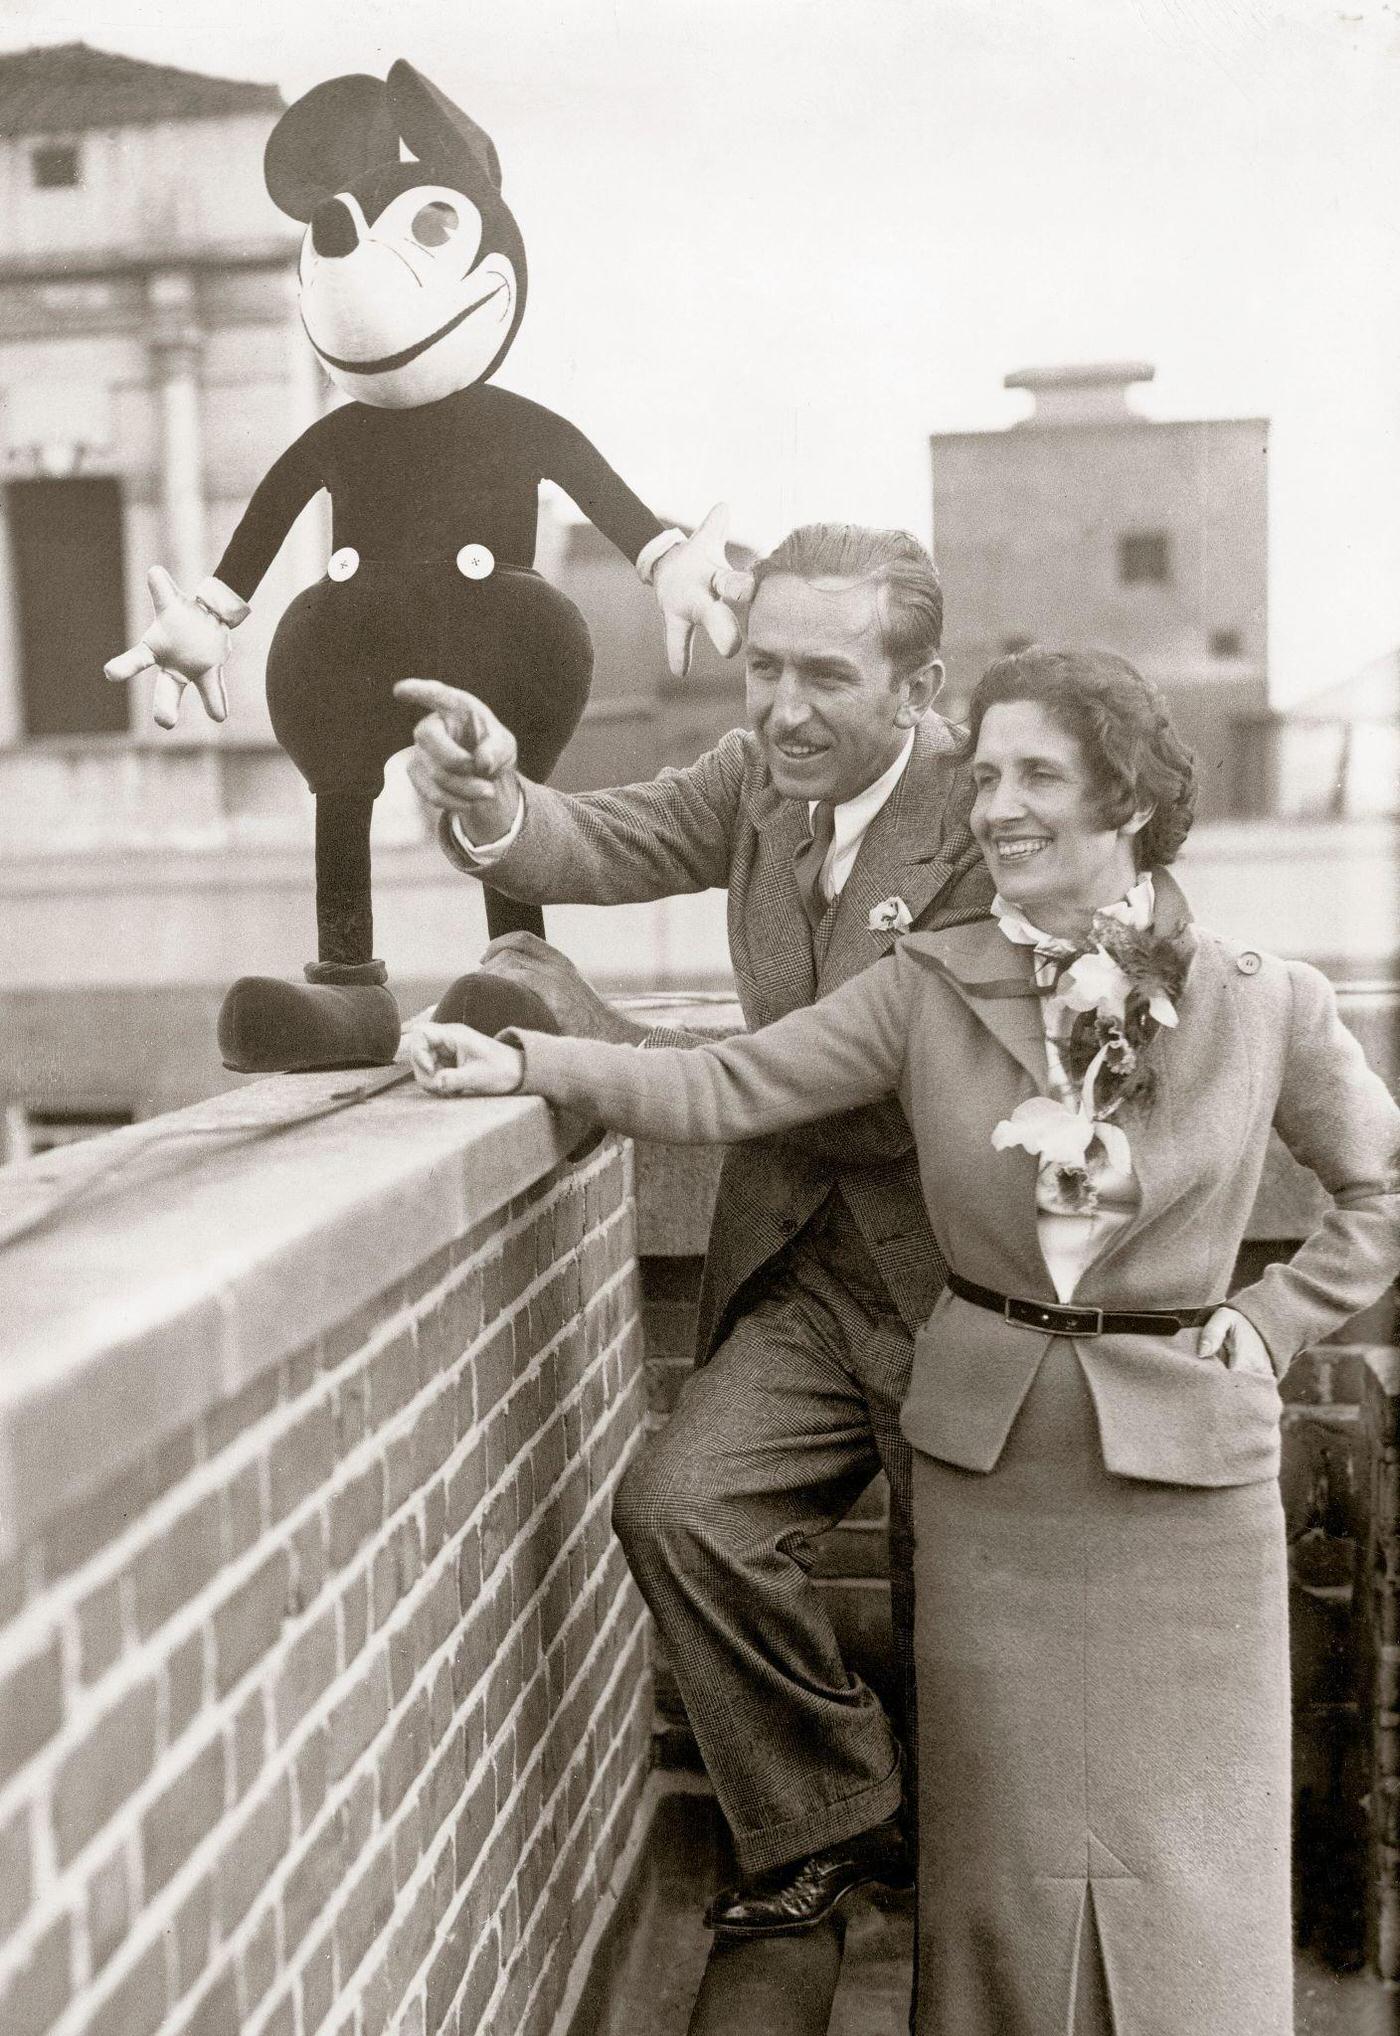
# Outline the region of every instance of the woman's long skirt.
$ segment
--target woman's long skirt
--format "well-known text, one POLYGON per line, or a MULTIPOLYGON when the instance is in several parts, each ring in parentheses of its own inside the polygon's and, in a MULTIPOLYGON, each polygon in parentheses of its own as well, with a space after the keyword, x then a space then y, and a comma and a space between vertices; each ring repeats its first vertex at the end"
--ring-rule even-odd
POLYGON ((1091 1399, 1071 1344, 1052 1344, 994 1473, 979 1476, 915 1453, 916 1645, 920 1739, 919 2036, 1287 2036, 1292 2029, 1290 1894, 1290 1755, 1285 1552, 1280 1497, 1275 1483, 1212 1490, 1118 1479, 1104 1471, 1091 1399))

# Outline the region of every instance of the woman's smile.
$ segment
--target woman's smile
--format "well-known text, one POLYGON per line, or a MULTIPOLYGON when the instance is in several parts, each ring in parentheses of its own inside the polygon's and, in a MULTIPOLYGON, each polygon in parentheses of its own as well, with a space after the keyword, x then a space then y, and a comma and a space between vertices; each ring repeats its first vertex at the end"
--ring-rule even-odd
POLYGON ((998 863, 1010 863, 1023 862, 1051 845, 1049 836, 1040 835, 1031 837, 1009 836, 997 836, 993 844, 998 863))

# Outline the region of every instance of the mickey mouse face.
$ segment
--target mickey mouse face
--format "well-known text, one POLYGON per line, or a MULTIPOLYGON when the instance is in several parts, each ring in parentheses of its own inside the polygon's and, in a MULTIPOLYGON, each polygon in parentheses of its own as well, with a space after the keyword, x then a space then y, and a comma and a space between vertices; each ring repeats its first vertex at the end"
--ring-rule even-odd
POLYGON ((482 253, 483 217, 476 204, 457 186, 423 182, 395 192, 372 218, 352 191, 342 191, 318 205, 303 245, 300 267, 301 311, 306 332, 332 380, 351 397, 378 407, 409 407, 431 402, 479 380, 499 358, 515 319, 519 287, 514 262, 501 251, 482 253))
POLYGON ((505 355, 522 315, 527 284, 525 248, 502 193, 499 158, 488 134, 411 65, 401 60, 392 65, 386 81, 355 73, 319 84, 284 112, 268 140, 264 168, 269 195, 286 214, 309 224, 299 267, 304 328, 331 378, 354 399, 379 407, 404 408, 433 402, 488 376, 505 355))

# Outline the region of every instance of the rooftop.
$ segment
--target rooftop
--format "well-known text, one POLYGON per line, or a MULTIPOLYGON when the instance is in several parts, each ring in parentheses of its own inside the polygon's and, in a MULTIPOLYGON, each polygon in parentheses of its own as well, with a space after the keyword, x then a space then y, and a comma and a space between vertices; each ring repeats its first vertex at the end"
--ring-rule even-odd
POLYGON ((105 128, 260 111, 277 113, 285 102, 275 84, 213 77, 95 49, 79 41, 0 54, 0 135, 15 136, 105 128))

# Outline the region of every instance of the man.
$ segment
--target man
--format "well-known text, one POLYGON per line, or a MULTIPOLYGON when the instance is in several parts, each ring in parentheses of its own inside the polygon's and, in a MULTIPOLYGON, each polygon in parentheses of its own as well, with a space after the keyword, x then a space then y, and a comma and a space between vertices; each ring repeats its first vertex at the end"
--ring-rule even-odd
MULTIPOLYGON (((706 1920, 731 1936, 789 1933, 821 1922, 855 1885, 907 1882, 899 1737, 872 1692, 848 1672, 809 1570, 809 1541, 842 1517, 878 1468, 890 1477, 893 1617, 901 1672, 910 1691, 909 1452, 897 1424, 911 1369, 913 1331, 927 1318, 945 1275, 923 1208, 908 1125, 893 1101, 726 1154, 701 1292, 700 1360, 669 1423, 633 1461, 617 1493, 613 1521, 662 1633, 714 1789, 732 1830, 743 1880, 714 1899, 706 1920)), ((942 594, 930 556, 906 534, 822 524, 797 530, 754 568, 745 653, 748 730, 735 730, 691 767, 615 791, 571 796, 520 779, 509 734, 470 697, 418 680, 400 689, 431 711, 418 727, 411 776, 443 814, 443 842, 452 860, 523 901, 617 903, 727 886, 730 950, 739 998, 751 1028, 810 1002, 890 952, 900 933, 985 916, 992 889, 965 823, 970 794, 953 729, 929 709, 941 683, 942 594)), ((649 1031, 608 1008, 552 948, 515 934, 493 948, 495 962, 542 995, 567 1030, 617 1040, 675 1044, 674 1030, 649 1031)))

